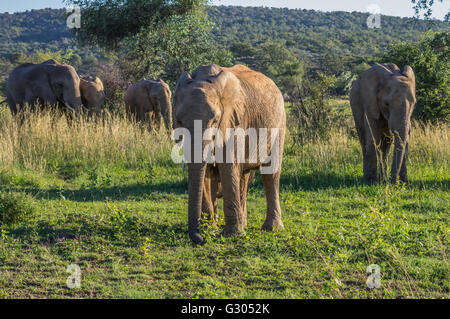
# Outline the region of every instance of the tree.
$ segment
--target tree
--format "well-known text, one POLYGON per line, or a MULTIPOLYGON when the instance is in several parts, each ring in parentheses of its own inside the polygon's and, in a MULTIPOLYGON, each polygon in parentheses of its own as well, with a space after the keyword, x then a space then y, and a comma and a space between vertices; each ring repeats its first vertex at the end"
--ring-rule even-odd
POLYGON ((80 29, 73 29, 81 43, 98 45, 109 48, 115 47, 119 46, 122 40, 135 35, 145 30, 152 30, 161 22, 166 20, 175 15, 183 15, 191 13, 206 4, 206 0, 64 0, 68 4, 74 4, 80 6, 82 16, 80 29))
POLYGON ((134 78, 140 78, 144 76, 160 77, 163 73, 165 80, 175 85, 178 78, 184 71, 191 71, 199 65, 203 64, 216 63, 228 67, 231 63, 231 54, 226 50, 222 49, 213 41, 211 32, 215 26, 208 18, 208 16, 201 10, 197 10, 195 13, 173 16, 164 21, 159 23, 155 29, 150 31, 144 31, 125 41, 124 52, 132 66, 134 78))
MULTIPOLYGON (((424 11, 423 15, 425 19, 427 19, 431 18, 432 14, 432 8, 436 0, 411 0, 411 1, 414 5, 415 13, 416 11, 416 16, 419 17, 420 16, 422 11, 424 11)), ((446 21, 450 21, 450 10, 444 18, 446 21)), ((438 0, 436 1, 443 2, 443 0, 442 0, 438 0)))
POLYGON ((289 95, 300 85, 304 72, 304 66, 302 61, 290 50, 286 46, 285 42, 278 42, 268 41, 255 50, 254 54, 254 58, 250 66, 270 77, 279 87, 285 96, 289 99, 289 95))
POLYGON ((205 7, 207 0, 70 0, 66 1, 79 5, 82 9, 81 29, 75 31, 79 41, 83 44, 97 44, 109 51, 116 53, 116 64, 128 81, 136 81, 146 77, 162 77, 173 86, 183 71, 191 71, 200 64, 216 63, 228 66, 231 61, 231 54, 217 46, 212 40, 211 33, 215 25, 209 20, 205 7))

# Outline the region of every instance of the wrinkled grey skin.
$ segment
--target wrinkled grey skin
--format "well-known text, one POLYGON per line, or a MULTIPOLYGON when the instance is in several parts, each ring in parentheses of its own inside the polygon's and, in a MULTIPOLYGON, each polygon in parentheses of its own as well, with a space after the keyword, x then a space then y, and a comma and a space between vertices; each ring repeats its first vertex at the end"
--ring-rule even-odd
POLYGON ((162 79, 154 79, 146 80, 144 79, 130 86, 125 95, 125 103, 127 112, 129 116, 134 118, 136 121, 143 122, 147 121, 149 115, 154 117, 156 127, 159 129, 161 121, 161 115, 162 115, 166 129, 171 130, 172 128, 172 115, 171 92, 169 87, 162 79))
POLYGON ((391 171, 390 183, 396 184, 399 178, 401 182, 407 182, 407 165, 408 147, 411 124, 411 117, 416 101, 415 92, 416 88, 414 71, 407 65, 402 72, 395 64, 378 64, 363 73, 353 84, 350 96, 351 106, 364 158, 364 182, 372 184, 380 180, 387 180, 387 158, 390 146, 394 140, 394 153, 391 171))
POLYGON ((80 91, 83 105, 88 109, 89 113, 93 114, 98 113, 102 110, 104 105, 105 99, 104 87, 102 81, 98 77, 86 76, 82 76, 80 79, 80 91))
MULTIPOLYGON (((261 228, 265 230, 275 230, 284 228, 281 218, 281 209, 279 201, 279 187, 286 122, 283 96, 273 81, 262 74, 251 70, 245 66, 239 65, 230 68, 226 68, 215 65, 199 66, 192 74, 184 73, 179 79, 174 98, 175 128, 181 127, 190 131, 191 136, 194 137, 194 121, 198 120, 202 121, 203 130, 210 128, 218 128, 225 137, 227 128, 255 129, 266 128, 279 128, 279 160, 276 172, 272 174, 261 174, 267 202, 266 220, 261 228)), ((209 183, 211 190, 207 197, 216 194, 213 189, 217 185, 222 187, 225 221, 224 236, 231 236, 243 234, 247 225, 246 207, 247 187, 252 171, 259 170, 263 164, 259 161, 255 163, 216 163, 217 171, 211 171, 211 165, 204 161, 200 163, 188 163, 188 192, 189 196, 188 213, 188 225, 189 235, 192 241, 197 244, 203 244, 204 240, 199 231, 199 223, 201 216, 205 182, 209 183)), ((208 146, 211 141, 203 141, 202 149, 208 146)), ((210 212, 215 209, 214 205, 206 208, 210 212)), ((247 144, 246 149, 247 157, 249 152, 247 144)), ((272 152, 271 145, 267 149, 272 152)), ((193 144, 190 149, 195 149, 193 144)), ((216 202, 214 197, 211 202, 216 202)), ((194 143, 194 138, 190 142, 194 143)))
POLYGON ((30 105, 31 109, 35 109, 38 106, 59 106, 67 108, 73 111, 80 111, 82 104, 79 86, 80 80, 78 75, 73 67, 68 65, 58 63, 54 60, 49 60, 39 64, 25 63, 15 68, 9 76, 6 86, 7 100, 13 115, 23 109, 26 104, 30 105))

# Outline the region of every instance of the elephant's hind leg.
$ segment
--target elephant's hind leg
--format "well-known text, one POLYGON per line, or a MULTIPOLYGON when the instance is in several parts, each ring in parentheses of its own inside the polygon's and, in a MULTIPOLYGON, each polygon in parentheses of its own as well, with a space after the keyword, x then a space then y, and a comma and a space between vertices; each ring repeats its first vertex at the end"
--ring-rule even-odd
POLYGON ((261 229, 270 231, 284 228, 281 218, 281 208, 279 198, 280 170, 276 174, 261 174, 262 179, 264 187, 267 203, 266 219, 261 229))

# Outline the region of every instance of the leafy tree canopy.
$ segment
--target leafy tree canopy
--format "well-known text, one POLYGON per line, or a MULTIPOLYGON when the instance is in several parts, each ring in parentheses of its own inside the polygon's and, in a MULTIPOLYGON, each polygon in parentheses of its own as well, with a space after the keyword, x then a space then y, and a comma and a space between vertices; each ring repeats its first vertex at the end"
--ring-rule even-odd
MULTIPOLYGON (((432 14, 432 8, 436 1, 443 2, 443 0, 411 0, 411 1, 414 5, 415 12, 417 17, 421 17, 420 16, 423 11, 423 15, 425 19, 427 19, 431 18, 432 14)), ((450 10, 445 17, 445 21, 450 21, 450 10)))
POLYGON ((81 28, 74 30, 81 42, 87 44, 92 44, 110 48, 115 47, 125 38, 136 35, 144 29, 150 29, 155 28, 158 23, 176 15, 182 15, 190 13, 205 4, 207 0, 64 0, 68 4, 74 4, 79 6, 82 11, 81 28))

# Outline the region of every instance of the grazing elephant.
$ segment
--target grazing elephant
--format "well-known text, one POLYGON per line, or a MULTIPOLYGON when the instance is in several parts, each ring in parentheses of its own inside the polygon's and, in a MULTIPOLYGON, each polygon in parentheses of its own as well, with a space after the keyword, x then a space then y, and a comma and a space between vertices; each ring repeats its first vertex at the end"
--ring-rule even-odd
POLYGON ((71 65, 61 64, 54 60, 49 60, 39 64, 25 63, 15 68, 10 74, 6 84, 7 101, 13 114, 15 114, 22 109, 28 103, 33 110, 38 105, 43 106, 48 105, 53 106, 62 105, 72 111, 80 111, 82 104, 80 93, 80 80, 74 68, 71 65))
POLYGON ((104 87, 102 81, 97 77, 85 76, 87 77, 80 77, 80 91, 83 105, 91 112, 99 113, 102 109, 104 105, 105 98, 104 87))
POLYGON ((408 146, 411 123, 410 119, 416 102, 415 91, 416 87, 414 72, 410 66, 406 66, 402 72, 395 64, 378 64, 363 73, 353 84, 350 95, 351 106, 364 157, 364 181, 370 185, 381 179, 386 181, 387 169, 387 157, 390 146, 394 140, 394 152, 390 182, 396 184, 399 177, 401 182, 407 182, 407 162, 408 146), (381 166, 377 172, 377 164, 381 166))
POLYGON ((189 236, 197 245, 205 242, 199 232, 199 221, 201 216, 203 193, 205 186, 205 176, 211 168, 209 160, 204 158, 203 152, 215 144, 212 139, 202 134, 211 128, 220 132, 226 141, 230 141, 229 129, 241 129, 246 132, 253 131, 257 136, 256 140, 261 142, 257 145, 258 152, 250 146, 248 135, 244 143, 238 143, 236 147, 242 147, 245 161, 237 160, 237 154, 230 159, 218 159, 217 154, 233 153, 231 144, 215 146, 215 162, 217 170, 212 176, 219 175, 223 194, 225 222, 224 236, 243 234, 247 223, 246 208, 247 186, 251 172, 260 169, 267 202, 266 219, 262 227, 265 231, 283 228, 279 198, 279 186, 286 125, 286 117, 283 96, 274 82, 262 74, 241 65, 227 68, 216 65, 199 66, 192 75, 185 73, 179 79, 175 94, 174 102, 176 114, 174 127, 184 128, 192 138, 185 138, 184 150, 186 155, 186 144, 193 150, 188 158, 188 191, 189 197, 188 212, 189 236), (271 143, 263 138, 265 130, 269 132, 271 141, 279 141, 271 143), (262 149, 266 150, 267 155, 263 155, 262 149), (201 122, 201 132, 197 126, 201 122), (270 165, 271 169, 266 170, 270 165))
POLYGON ((171 93, 169 86, 162 79, 152 79, 148 80, 144 79, 130 86, 125 95, 125 103, 127 112, 129 116, 134 117, 135 120, 142 122, 146 121, 146 116, 154 116, 156 126, 159 128, 161 121, 161 114, 162 114, 166 128, 170 130, 172 127, 172 116, 171 93))

